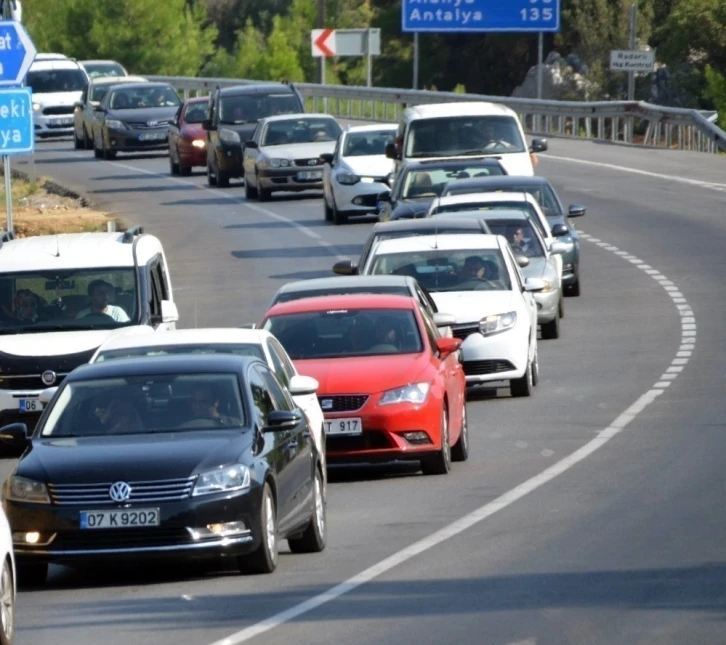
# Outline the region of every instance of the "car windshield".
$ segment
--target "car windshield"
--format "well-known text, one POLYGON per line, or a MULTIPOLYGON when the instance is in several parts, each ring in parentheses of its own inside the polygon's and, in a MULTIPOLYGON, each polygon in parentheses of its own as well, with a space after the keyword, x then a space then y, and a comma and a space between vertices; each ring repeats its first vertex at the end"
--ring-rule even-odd
POLYGON ((182 101, 171 86, 148 85, 129 88, 121 88, 113 91, 109 100, 109 107, 114 110, 137 109, 155 107, 177 107, 181 105, 182 101))
POLYGON ((422 286, 430 292, 484 290, 511 290, 510 277, 500 250, 496 249, 458 249, 454 250, 432 249, 428 250, 381 254, 374 257, 371 267, 371 274, 385 274, 408 275, 416 278, 422 286))
POLYGON ((231 125, 235 124, 254 123, 263 118, 280 114, 295 114, 305 111, 296 95, 290 92, 286 93, 277 92, 268 94, 255 93, 233 96, 221 97, 219 107, 219 123, 231 125))
POLYGON ((94 362, 101 362, 118 359, 128 358, 179 355, 198 355, 221 354, 256 357, 266 361, 261 345, 252 343, 201 343, 197 344, 163 345, 134 347, 118 349, 100 350, 94 362))
POLYGON ((33 94, 82 91, 88 81, 86 76, 81 69, 51 69, 53 70, 31 71, 27 73, 26 80, 26 85, 32 88, 33 94))
POLYGON ((542 208, 546 216, 559 216, 563 215, 561 207, 552 187, 548 184, 541 184, 537 185, 533 184, 513 185, 507 184, 506 186, 498 185, 494 182, 491 186, 487 185, 487 181, 480 184, 473 184, 469 186, 457 186, 456 184, 450 185, 445 189, 443 195, 457 195, 477 193, 503 192, 522 193, 527 193, 533 196, 542 208))
POLYGON ((314 289, 303 291, 284 292, 279 294, 273 304, 280 302, 285 302, 322 296, 333 295, 360 294, 360 293, 375 294, 401 295, 410 296, 411 294, 407 286, 401 284, 400 286, 352 287, 314 289))
POLYGON ((184 122, 191 124, 197 124, 201 123, 208 118, 209 112, 209 106, 208 102, 196 102, 188 105, 185 110, 183 118, 184 122))
POLYGON ((421 352, 423 345, 413 310, 385 309, 336 309, 326 311, 308 312, 270 317, 263 326, 276 336, 292 359, 341 358, 359 356, 408 354, 421 352))
POLYGON ((100 102, 106 94, 110 86, 107 84, 95 84, 91 86, 91 93, 90 100, 100 102))
POLYGON ((133 268, 105 268, 84 270, 42 271, 0 275, 0 334, 6 334, 97 329, 107 329, 140 323, 136 274, 133 268))
POLYGON ((384 155, 386 146, 394 141, 395 131, 390 130, 383 130, 356 132, 349 132, 345 137, 342 154, 343 157, 369 156, 376 155, 384 155))
POLYGON ((405 170, 400 179, 400 199, 432 198, 440 196, 448 182, 471 177, 504 176, 504 169, 498 164, 477 164, 473 161, 458 165, 447 164, 440 167, 431 166, 412 168, 405 170))
POLYGON ((498 154, 521 153, 527 150, 515 118, 511 116, 488 115, 484 116, 464 116, 422 119, 411 122, 405 144, 405 157, 453 156, 469 154, 498 154))
POLYGON ((336 141, 342 132, 338 123, 332 118, 312 118, 297 118, 270 122, 265 129, 261 145, 268 146, 336 141))
POLYGON ((97 63, 84 63, 83 66, 90 78, 93 78, 103 76, 126 76, 126 72, 120 64, 113 62, 101 62, 97 63))
POLYGON ((546 237, 548 235, 533 206, 527 202, 489 202, 485 201, 481 202, 472 201, 470 202, 456 203, 433 206, 428 216, 438 216, 449 213, 459 215, 466 215, 471 212, 476 211, 480 211, 485 214, 488 211, 506 211, 515 212, 523 215, 535 223, 541 234, 546 237))
POLYGON ((41 431, 41 437, 71 437, 144 434, 198 430, 238 429, 247 426, 238 383, 236 374, 220 373, 200 374, 148 375, 97 379, 65 383, 59 391, 41 431))

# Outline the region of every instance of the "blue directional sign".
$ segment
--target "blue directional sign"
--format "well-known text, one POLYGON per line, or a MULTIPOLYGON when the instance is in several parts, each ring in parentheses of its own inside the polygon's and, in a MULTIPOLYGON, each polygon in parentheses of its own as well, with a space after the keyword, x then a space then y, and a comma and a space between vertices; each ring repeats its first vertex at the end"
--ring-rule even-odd
POLYGON ((32 41, 21 23, 13 20, 1 20, 0 25, 0 86, 21 85, 35 57, 37 51, 32 41))
POLYGON ((560 0, 402 0, 402 32, 558 32, 560 28, 560 0))
POLYGON ((0 156, 33 153, 35 140, 33 123, 32 92, 31 88, 24 88, 0 89, 0 156))

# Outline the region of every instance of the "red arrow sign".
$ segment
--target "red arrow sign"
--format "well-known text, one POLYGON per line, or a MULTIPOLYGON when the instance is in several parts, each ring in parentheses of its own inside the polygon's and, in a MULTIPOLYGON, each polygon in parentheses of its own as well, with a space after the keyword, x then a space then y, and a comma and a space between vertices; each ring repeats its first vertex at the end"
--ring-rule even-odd
POLYGON ((315 31, 318 33, 317 38, 313 33, 313 49, 317 54, 319 56, 331 57, 335 55, 334 46, 332 43, 325 43, 331 36, 334 36, 335 30, 329 28, 315 31), (331 50, 331 44, 333 48, 331 50))

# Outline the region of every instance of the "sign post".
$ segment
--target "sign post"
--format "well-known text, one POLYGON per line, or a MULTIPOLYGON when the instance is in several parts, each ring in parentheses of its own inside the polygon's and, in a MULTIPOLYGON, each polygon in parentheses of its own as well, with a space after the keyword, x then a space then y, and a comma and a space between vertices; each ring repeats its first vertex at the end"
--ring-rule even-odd
MULTIPOLYGON (((37 52, 36 48, 20 22, 0 19, 0 87, 14 89, 0 89, 0 151, 3 155, 7 221, 6 231, 10 233, 14 232, 13 224, 10 155, 34 153, 34 137, 32 99, 32 89, 20 87, 37 52)), ((4 0, 2 8, 3 18, 11 17, 9 0, 4 0)))
POLYGON ((343 29, 339 30, 327 29, 317 29, 311 31, 311 38, 312 56, 321 58, 322 76, 324 80, 325 61, 326 57, 343 56, 365 56, 367 60, 367 86, 372 86, 372 57, 380 55, 381 48, 380 29, 374 28, 364 29, 343 29))

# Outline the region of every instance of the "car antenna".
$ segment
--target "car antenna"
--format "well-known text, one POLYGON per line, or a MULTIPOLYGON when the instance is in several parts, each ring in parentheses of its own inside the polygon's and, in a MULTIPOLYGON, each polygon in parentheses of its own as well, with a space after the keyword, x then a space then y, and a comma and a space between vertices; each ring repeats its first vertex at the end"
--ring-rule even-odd
POLYGON ((60 257, 59 244, 59 237, 57 233, 55 237, 56 245, 56 252, 55 257, 60 257))

